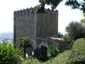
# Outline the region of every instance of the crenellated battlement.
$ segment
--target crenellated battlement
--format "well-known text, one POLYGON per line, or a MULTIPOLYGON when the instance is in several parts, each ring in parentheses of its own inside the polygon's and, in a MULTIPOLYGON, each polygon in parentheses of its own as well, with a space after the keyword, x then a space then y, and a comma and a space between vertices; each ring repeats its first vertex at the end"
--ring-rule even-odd
MULTIPOLYGON (((19 16, 27 15, 32 14, 33 14, 37 13, 38 14, 35 9, 33 8, 29 8, 25 9, 14 11, 14 15, 19 16)), ((46 9, 45 12, 48 13, 55 12, 59 12, 57 10, 53 11, 49 9, 46 9)))
POLYGON ((22 16, 28 14, 26 15, 32 14, 37 12, 32 8, 28 9, 29 8, 21 10, 14 11, 14 15, 20 16, 18 15, 22 16))

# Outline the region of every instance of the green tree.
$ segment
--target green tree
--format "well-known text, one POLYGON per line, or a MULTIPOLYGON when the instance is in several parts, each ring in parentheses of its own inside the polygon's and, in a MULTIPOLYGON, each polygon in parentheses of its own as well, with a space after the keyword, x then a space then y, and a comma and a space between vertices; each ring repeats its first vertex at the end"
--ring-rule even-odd
POLYGON ((58 6, 61 1, 64 1, 62 0, 39 0, 40 3, 44 3, 43 2, 46 4, 51 5, 52 10, 53 10, 58 6))
POLYGON ((84 26, 80 23, 76 22, 71 22, 66 28, 67 33, 75 40, 79 38, 85 37, 85 30, 84 26))
POLYGON ((84 14, 85 12, 85 0, 81 1, 83 0, 67 0, 65 4, 68 6, 70 6, 74 9, 79 9, 83 11, 84 14))
POLYGON ((20 37, 19 40, 19 47, 22 48, 23 48, 24 56, 25 58, 26 56, 26 48, 31 46, 31 42, 30 44, 31 41, 30 38, 26 37, 20 37))
MULTIPOLYGON (((83 0, 67 0, 65 3, 65 5, 73 7, 71 8, 74 9, 79 9, 83 11, 84 14, 85 12, 85 0, 81 1, 83 0)), ((39 0, 39 1, 42 5, 44 2, 44 6, 43 6, 45 9, 45 4, 51 5, 52 10, 54 10, 60 3, 61 2, 64 0, 39 0)))

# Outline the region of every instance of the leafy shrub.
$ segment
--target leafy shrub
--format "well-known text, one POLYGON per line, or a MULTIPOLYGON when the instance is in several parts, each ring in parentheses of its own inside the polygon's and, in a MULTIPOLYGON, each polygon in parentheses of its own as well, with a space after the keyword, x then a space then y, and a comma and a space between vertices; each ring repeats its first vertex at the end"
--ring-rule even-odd
POLYGON ((56 57, 44 62, 40 62, 40 61, 34 58, 30 58, 22 62, 22 64, 69 64, 68 61, 70 55, 70 51, 68 51, 70 50, 66 51, 62 53, 61 53, 57 56, 56 57))
POLYGON ((62 40, 59 41, 59 44, 58 48, 60 53, 65 52, 63 51, 67 50, 71 49, 72 45, 73 45, 74 41, 71 37, 70 35, 66 34, 64 36, 63 34, 62 40))
POLYGON ((19 54, 20 51, 19 50, 14 48, 12 43, 10 42, 6 43, 0 43, 0 64, 20 64, 21 60, 20 59, 20 52, 19 54))
POLYGON ((63 53, 57 54, 59 55, 55 57, 51 62, 52 63, 48 62, 51 64, 69 64, 68 60, 69 62, 70 52, 72 51, 69 50, 64 51, 63 53))
POLYGON ((45 46, 41 46, 41 48, 39 48, 35 49, 34 53, 34 57, 35 57, 40 60, 43 61, 47 61, 49 59, 54 57, 59 54, 59 50, 57 49, 56 45, 52 44, 50 44, 47 49, 45 46), (47 55, 50 54, 50 56, 47 55))
POLYGON ((64 51, 70 49, 71 49, 72 45, 73 45, 74 41, 70 35, 66 34, 63 36, 64 41, 63 45, 66 45, 64 46, 63 47, 64 51))
POLYGON ((72 50, 70 60, 71 63, 78 64, 79 62, 79 64, 83 62, 85 62, 85 38, 80 38, 82 39, 79 39, 75 41, 71 50, 72 50))
POLYGON ((48 46, 48 52, 51 53, 51 57, 54 57, 59 54, 59 50, 57 48, 55 44, 52 44, 48 46))

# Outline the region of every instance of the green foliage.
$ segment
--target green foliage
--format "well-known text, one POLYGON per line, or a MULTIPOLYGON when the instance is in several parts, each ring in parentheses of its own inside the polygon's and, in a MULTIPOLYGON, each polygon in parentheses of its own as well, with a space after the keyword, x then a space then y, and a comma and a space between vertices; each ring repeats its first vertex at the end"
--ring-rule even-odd
POLYGON ((82 10, 84 14, 85 12, 85 0, 81 1, 83 0, 79 1, 81 0, 67 0, 65 4, 72 7, 73 9, 77 9, 75 8, 82 10))
POLYGON ((45 2, 44 1, 40 1, 41 3, 41 4, 34 7, 34 9, 35 9, 37 13, 45 13, 45 2))
MULTIPOLYGON (((81 38, 81 39, 76 40, 73 45, 71 50, 64 51, 63 53, 58 54, 55 58, 51 58, 51 59, 45 62, 41 62, 38 60, 34 58, 30 58, 22 62, 24 63, 21 64, 84 64, 85 62, 85 38, 81 38)), ((51 47, 50 51, 52 49, 51 47)), ((54 46, 54 48, 55 48, 55 47, 54 46)))
POLYGON ((22 64, 69 64, 68 61, 70 55, 70 51, 66 51, 62 53, 61 53, 57 56, 56 57, 49 60, 45 62, 41 62, 34 58, 30 58, 22 62, 22 64))
POLYGON ((72 37, 70 35, 66 34, 63 36, 64 40, 68 43, 71 43, 72 39, 72 37))
POLYGON ((51 53, 51 57, 56 57, 54 56, 58 55, 59 51, 56 47, 56 45, 54 44, 52 44, 48 46, 48 52, 51 53))
POLYGON ((45 9, 40 7, 38 7, 36 11, 38 12, 36 13, 45 13, 45 9))
POLYGON ((73 45, 74 41, 70 35, 66 34, 64 35, 63 36, 61 41, 60 41, 58 46, 59 52, 65 52, 63 51, 67 50, 71 49, 72 45, 73 45))
POLYGON ((35 57, 40 60, 42 61, 46 61, 50 58, 52 58, 58 55, 59 54, 59 50, 55 47, 57 46, 53 44, 50 44, 48 47, 48 48, 44 46, 40 46, 42 47, 40 48, 35 49, 34 53, 34 57, 35 57))
POLYGON ((67 49, 71 49, 72 46, 74 41, 70 35, 66 34, 63 36, 64 42, 63 44, 67 46, 64 47, 67 49))
MULTIPOLYGON (((83 0, 79 1, 81 0, 67 0, 65 3, 65 5, 73 7, 71 8, 74 9, 79 9, 83 11, 84 14, 85 12, 85 0, 81 1, 83 0)), ((54 10, 60 3, 61 2, 64 0, 39 0, 40 3, 44 3, 43 2, 46 4, 51 5, 52 10, 54 10)))
MULTIPOLYGON (((73 45, 71 50, 64 51, 63 53, 58 54, 55 58, 51 58, 51 59, 45 62, 41 62, 36 59, 33 58, 25 60, 24 62, 23 60, 23 64, 84 64, 85 62, 85 38, 81 38, 81 39, 76 40, 73 45)), ((52 49, 51 47, 50 51, 52 49)), ((54 46, 53 48, 55 48, 54 46)))
POLYGON ((40 3, 44 3, 43 2, 46 4, 51 5, 52 10, 54 10, 59 4, 62 0, 39 0, 40 3))
POLYGON ((68 5, 70 5, 73 9, 78 8, 79 8, 80 4, 77 0, 68 0, 68 2, 67 0, 65 4, 68 5))
POLYGON ((63 38, 61 37, 63 37, 63 33, 62 35, 59 31, 58 33, 56 33, 55 37, 63 38))
POLYGON ((72 50, 73 51, 84 51, 85 53, 85 38, 81 38, 77 40, 76 40, 73 45, 72 50))
POLYGON ((29 39, 31 38, 25 37, 21 37, 18 39, 21 47, 23 47, 29 45, 31 40, 29 39))
POLYGON ((79 61, 85 61, 85 38, 80 38, 82 39, 79 39, 75 41, 71 50, 72 50, 70 60, 71 64, 72 63, 78 62, 80 64, 79 61))
POLYGON ((21 37, 20 36, 19 41, 18 47, 21 48, 24 53, 24 57, 26 58, 26 49, 27 47, 31 47, 32 46, 30 42, 31 42, 30 38, 26 37, 21 37))
POLYGON ((40 5, 36 5, 34 8, 37 13, 45 13, 45 12, 44 8, 42 11, 41 7, 41 3, 40 5))
POLYGON ((49 64, 69 64, 68 61, 70 56, 70 52, 72 51, 66 50, 68 51, 63 51, 65 52, 61 53, 52 60, 52 63, 49 64))
POLYGON ((19 50, 14 48, 12 43, 10 42, 6 43, 0 43, 0 64, 20 64, 20 60, 21 62, 20 57, 20 51, 19 50))
MULTIPOLYGON (((73 7, 71 8, 74 9, 78 9, 83 11, 84 14, 85 12, 85 0, 81 1, 83 0, 67 0, 65 3, 65 5, 73 7)), ((51 5, 52 10, 54 10, 60 3, 61 2, 64 0, 39 0, 40 3, 42 4, 42 3, 46 4, 51 5)), ((45 9, 45 6, 44 7, 45 9)))
POLYGON ((85 30, 84 26, 80 23, 76 22, 71 22, 66 28, 67 33, 75 40, 79 38, 81 38, 85 37, 85 30))

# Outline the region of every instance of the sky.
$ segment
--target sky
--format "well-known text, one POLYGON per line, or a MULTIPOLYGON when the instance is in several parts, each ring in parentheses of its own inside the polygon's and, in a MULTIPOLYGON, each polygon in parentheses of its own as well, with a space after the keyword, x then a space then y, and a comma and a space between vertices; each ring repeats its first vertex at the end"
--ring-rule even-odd
MULTIPOLYGON (((39 4, 38 0, 0 0, 0 33, 7 32, 13 32, 13 25, 14 21, 13 17, 14 19, 14 13, 13 15, 14 11, 19 10, 20 10, 28 8, 33 7, 39 4)), ((58 18, 59 19, 58 22, 58 31, 63 34, 67 33, 65 31, 66 26, 72 21, 76 21, 80 22, 80 21, 83 17, 83 12, 79 10, 74 10, 70 8, 72 7, 67 6, 66 7, 64 3, 65 3, 65 0, 64 1, 64 2, 61 2, 56 9, 57 9, 59 13, 58 18)), ((50 6, 46 6, 47 8, 50 6)))

